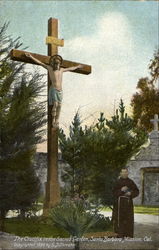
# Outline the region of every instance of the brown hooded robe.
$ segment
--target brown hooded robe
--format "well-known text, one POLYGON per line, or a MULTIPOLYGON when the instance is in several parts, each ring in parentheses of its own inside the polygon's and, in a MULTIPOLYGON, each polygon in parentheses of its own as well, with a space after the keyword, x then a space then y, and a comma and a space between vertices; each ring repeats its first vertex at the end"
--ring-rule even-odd
POLYGON ((113 210, 113 222, 114 232, 118 234, 119 237, 129 237, 133 238, 134 230, 134 217, 133 200, 131 200, 139 195, 139 191, 136 185, 132 180, 128 178, 124 178, 120 177, 116 183, 113 190, 114 199, 113 210), (130 196, 125 196, 125 192, 120 190, 123 186, 127 186, 128 187, 131 194, 130 196))

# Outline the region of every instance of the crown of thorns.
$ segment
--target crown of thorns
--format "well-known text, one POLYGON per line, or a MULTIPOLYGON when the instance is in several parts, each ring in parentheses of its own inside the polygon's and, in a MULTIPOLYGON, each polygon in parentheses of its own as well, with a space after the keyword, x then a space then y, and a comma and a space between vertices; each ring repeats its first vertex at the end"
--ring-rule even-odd
POLYGON ((51 56, 50 59, 50 64, 55 63, 53 62, 57 59, 59 59, 61 64, 62 64, 63 60, 63 58, 59 55, 53 55, 55 56, 51 56))

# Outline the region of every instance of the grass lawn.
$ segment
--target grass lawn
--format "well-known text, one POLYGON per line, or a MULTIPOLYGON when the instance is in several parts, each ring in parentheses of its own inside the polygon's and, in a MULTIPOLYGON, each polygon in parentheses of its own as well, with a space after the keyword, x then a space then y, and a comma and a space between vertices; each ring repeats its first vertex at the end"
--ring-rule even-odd
POLYGON ((136 206, 135 205, 134 210, 135 213, 148 214, 155 215, 159 215, 159 207, 147 206, 136 206))
MULTIPOLYGON (((5 221, 5 229, 4 231, 8 233, 22 237, 28 236, 29 237, 37 237, 56 238, 58 237, 63 238, 68 238, 70 237, 69 233, 64 230, 53 225, 51 225, 50 221, 47 219, 42 218, 44 217, 40 217, 21 219, 16 217, 14 218, 6 218, 5 221)), ((93 228, 89 230, 90 234, 98 232, 98 231, 104 231, 107 236, 111 236, 111 235, 113 232, 112 225, 110 225, 109 228, 106 227, 102 229, 103 228, 93 228)))
MULTIPOLYGON (((137 206, 138 205, 134 206, 134 212, 137 213, 144 214, 159 215, 159 207, 149 206, 139 206, 141 205, 137 206)), ((111 209, 107 207, 104 207, 100 210, 105 211, 111 211, 109 212, 113 211, 111 209)))
POLYGON ((59 237, 64 238, 69 237, 69 235, 66 231, 56 227, 39 218, 37 219, 29 219, 29 218, 22 220, 23 219, 13 218, 6 218, 5 223, 5 232, 13 234, 19 236, 23 237, 27 236, 32 237, 43 237, 52 238, 50 237, 57 238, 59 235, 59 237))

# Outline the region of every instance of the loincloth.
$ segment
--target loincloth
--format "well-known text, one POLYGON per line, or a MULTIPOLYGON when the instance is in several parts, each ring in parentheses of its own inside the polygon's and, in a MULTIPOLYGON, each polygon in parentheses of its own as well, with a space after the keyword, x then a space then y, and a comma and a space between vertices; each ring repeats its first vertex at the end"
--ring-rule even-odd
POLYGON ((49 91, 49 105, 53 105, 54 102, 62 103, 63 93, 63 92, 58 90, 52 86, 50 86, 49 91))

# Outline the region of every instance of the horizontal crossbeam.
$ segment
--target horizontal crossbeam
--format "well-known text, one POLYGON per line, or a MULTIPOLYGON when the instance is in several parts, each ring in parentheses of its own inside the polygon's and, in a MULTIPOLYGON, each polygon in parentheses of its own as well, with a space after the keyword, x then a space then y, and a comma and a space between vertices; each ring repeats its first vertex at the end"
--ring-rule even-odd
MULTIPOLYGON (((19 61, 27 63, 35 64, 39 65, 31 59, 25 56, 25 53, 29 53, 34 57, 42 62, 46 64, 49 64, 50 58, 50 56, 47 56, 38 54, 25 51, 20 50, 12 49, 10 53, 11 59, 17 61, 19 61)), ((61 67, 66 68, 76 66, 80 64, 84 67, 83 68, 77 69, 73 71, 70 72, 73 72, 82 74, 86 74, 87 75, 91 73, 91 66, 89 65, 84 64, 70 61, 64 59, 61 67)))

